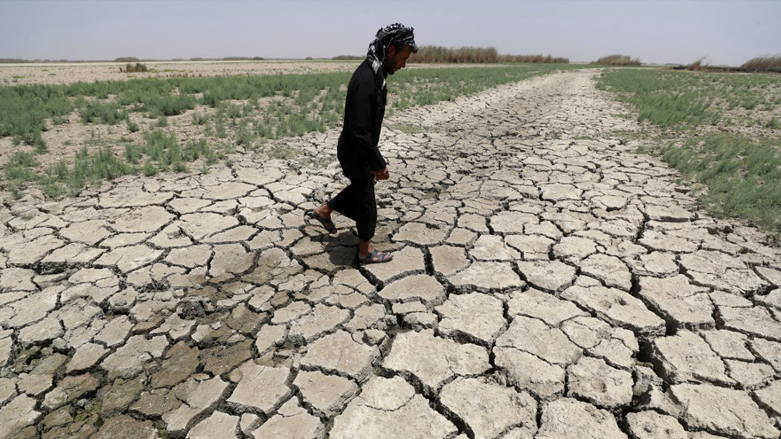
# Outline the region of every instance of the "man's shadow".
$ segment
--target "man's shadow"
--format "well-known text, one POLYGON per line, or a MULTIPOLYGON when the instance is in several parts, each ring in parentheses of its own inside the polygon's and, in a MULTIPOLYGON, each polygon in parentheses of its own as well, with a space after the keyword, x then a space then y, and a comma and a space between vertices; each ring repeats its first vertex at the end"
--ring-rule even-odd
MULTIPOLYGON (((324 251, 328 256, 329 262, 336 266, 345 267, 351 267, 355 265, 355 261, 358 249, 359 240, 356 234, 350 229, 341 231, 336 235, 326 235, 319 240, 324 246, 324 251)), ((312 237, 313 241, 318 238, 312 237)))

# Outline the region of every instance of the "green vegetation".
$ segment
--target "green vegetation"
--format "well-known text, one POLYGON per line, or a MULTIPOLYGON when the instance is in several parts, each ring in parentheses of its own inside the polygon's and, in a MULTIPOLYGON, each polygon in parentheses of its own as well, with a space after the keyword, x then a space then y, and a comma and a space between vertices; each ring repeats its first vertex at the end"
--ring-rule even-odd
POLYGON ((740 217, 748 219, 775 233, 781 232, 781 151, 777 148, 781 141, 781 137, 754 140, 744 136, 728 134, 710 134, 701 139, 689 139, 681 145, 670 144, 660 149, 663 159, 681 171, 685 176, 706 184, 708 189, 702 199, 712 212, 719 216, 740 217))
POLYGON ((648 122, 661 128, 656 134, 644 137, 641 152, 657 154, 680 171, 688 179, 707 187, 699 198, 713 215, 725 217, 740 217, 757 224, 776 236, 781 232, 781 137, 777 131, 780 127, 778 122, 781 99, 781 75, 739 75, 724 73, 622 69, 604 72, 598 83, 599 88, 614 92, 618 100, 631 104, 636 110, 638 121, 648 122), (729 133, 714 131, 714 127, 729 131, 729 133))
POLYGON ((731 124, 739 123, 736 118, 728 114, 729 110, 740 109, 749 110, 760 109, 769 111, 781 104, 781 77, 762 75, 737 75, 721 73, 694 73, 674 71, 618 69, 603 73, 598 83, 598 88, 615 92, 619 100, 630 103, 637 109, 639 121, 647 121, 661 127, 684 130, 706 125, 731 124))
POLYGON ((50 86, 40 85, 37 86, 0 87, 0 137, 13 136, 14 142, 40 146, 45 145, 40 132, 47 130, 45 122, 47 118, 58 116, 68 116, 73 109, 73 105, 62 88, 57 86, 50 86))
POLYGON ((115 103, 107 102, 89 101, 91 102, 84 102, 79 108, 79 114, 82 122, 86 124, 101 123, 110 125, 114 125, 124 120, 127 120, 127 113, 121 110, 119 105, 115 103))

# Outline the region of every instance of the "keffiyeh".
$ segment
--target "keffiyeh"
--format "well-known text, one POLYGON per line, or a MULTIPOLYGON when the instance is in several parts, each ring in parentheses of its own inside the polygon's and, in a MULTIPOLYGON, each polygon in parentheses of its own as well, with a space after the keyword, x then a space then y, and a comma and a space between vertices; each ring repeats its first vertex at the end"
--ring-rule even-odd
POLYGON ((382 70, 382 66, 387 50, 391 45, 400 43, 411 47, 413 52, 418 51, 414 39, 413 27, 406 27, 398 22, 387 26, 378 30, 374 40, 369 46, 367 57, 371 65, 378 83, 381 83, 381 90, 386 90, 386 84, 385 78, 387 75, 382 70))

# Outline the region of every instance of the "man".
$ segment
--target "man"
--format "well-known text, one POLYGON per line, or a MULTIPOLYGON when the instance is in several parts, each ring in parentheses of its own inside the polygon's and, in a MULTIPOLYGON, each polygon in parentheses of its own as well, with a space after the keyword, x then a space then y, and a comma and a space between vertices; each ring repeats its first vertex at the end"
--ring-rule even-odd
POLYGON ((375 180, 386 180, 390 177, 387 164, 379 150, 378 143, 387 100, 386 77, 405 67, 408 57, 418 50, 414 40, 413 28, 396 23, 379 30, 374 41, 370 44, 367 58, 354 72, 348 86, 343 127, 337 146, 337 155, 344 174, 351 183, 335 197, 312 211, 307 212, 307 216, 320 222, 330 234, 338 232, 331 218, 333 210, 355 221, 358 232, 359 242, 356 264, 384 263, 392 259, 391 253, 378 251, 370 243, 375 233, 377 214, 374 186, 375 180))

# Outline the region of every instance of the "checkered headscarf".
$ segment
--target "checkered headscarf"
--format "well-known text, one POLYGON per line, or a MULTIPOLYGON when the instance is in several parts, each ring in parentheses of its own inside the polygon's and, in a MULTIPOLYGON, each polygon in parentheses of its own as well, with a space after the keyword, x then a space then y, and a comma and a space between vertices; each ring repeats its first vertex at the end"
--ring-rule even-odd
MULTIPOLYGON (((381 67, 385 57, 387 50, 391 45, 398 44, 409 45, 413 53, 417 52, 417 47, 414 38, 414 28, 405 26, 399 23, 394 23, 378 30, 374 40, 369 46, 367 57, 370 62, 375 75, 380 76, 381 67)), ((385 75, 382 75, 382 89, 386 89, 385 75)))

